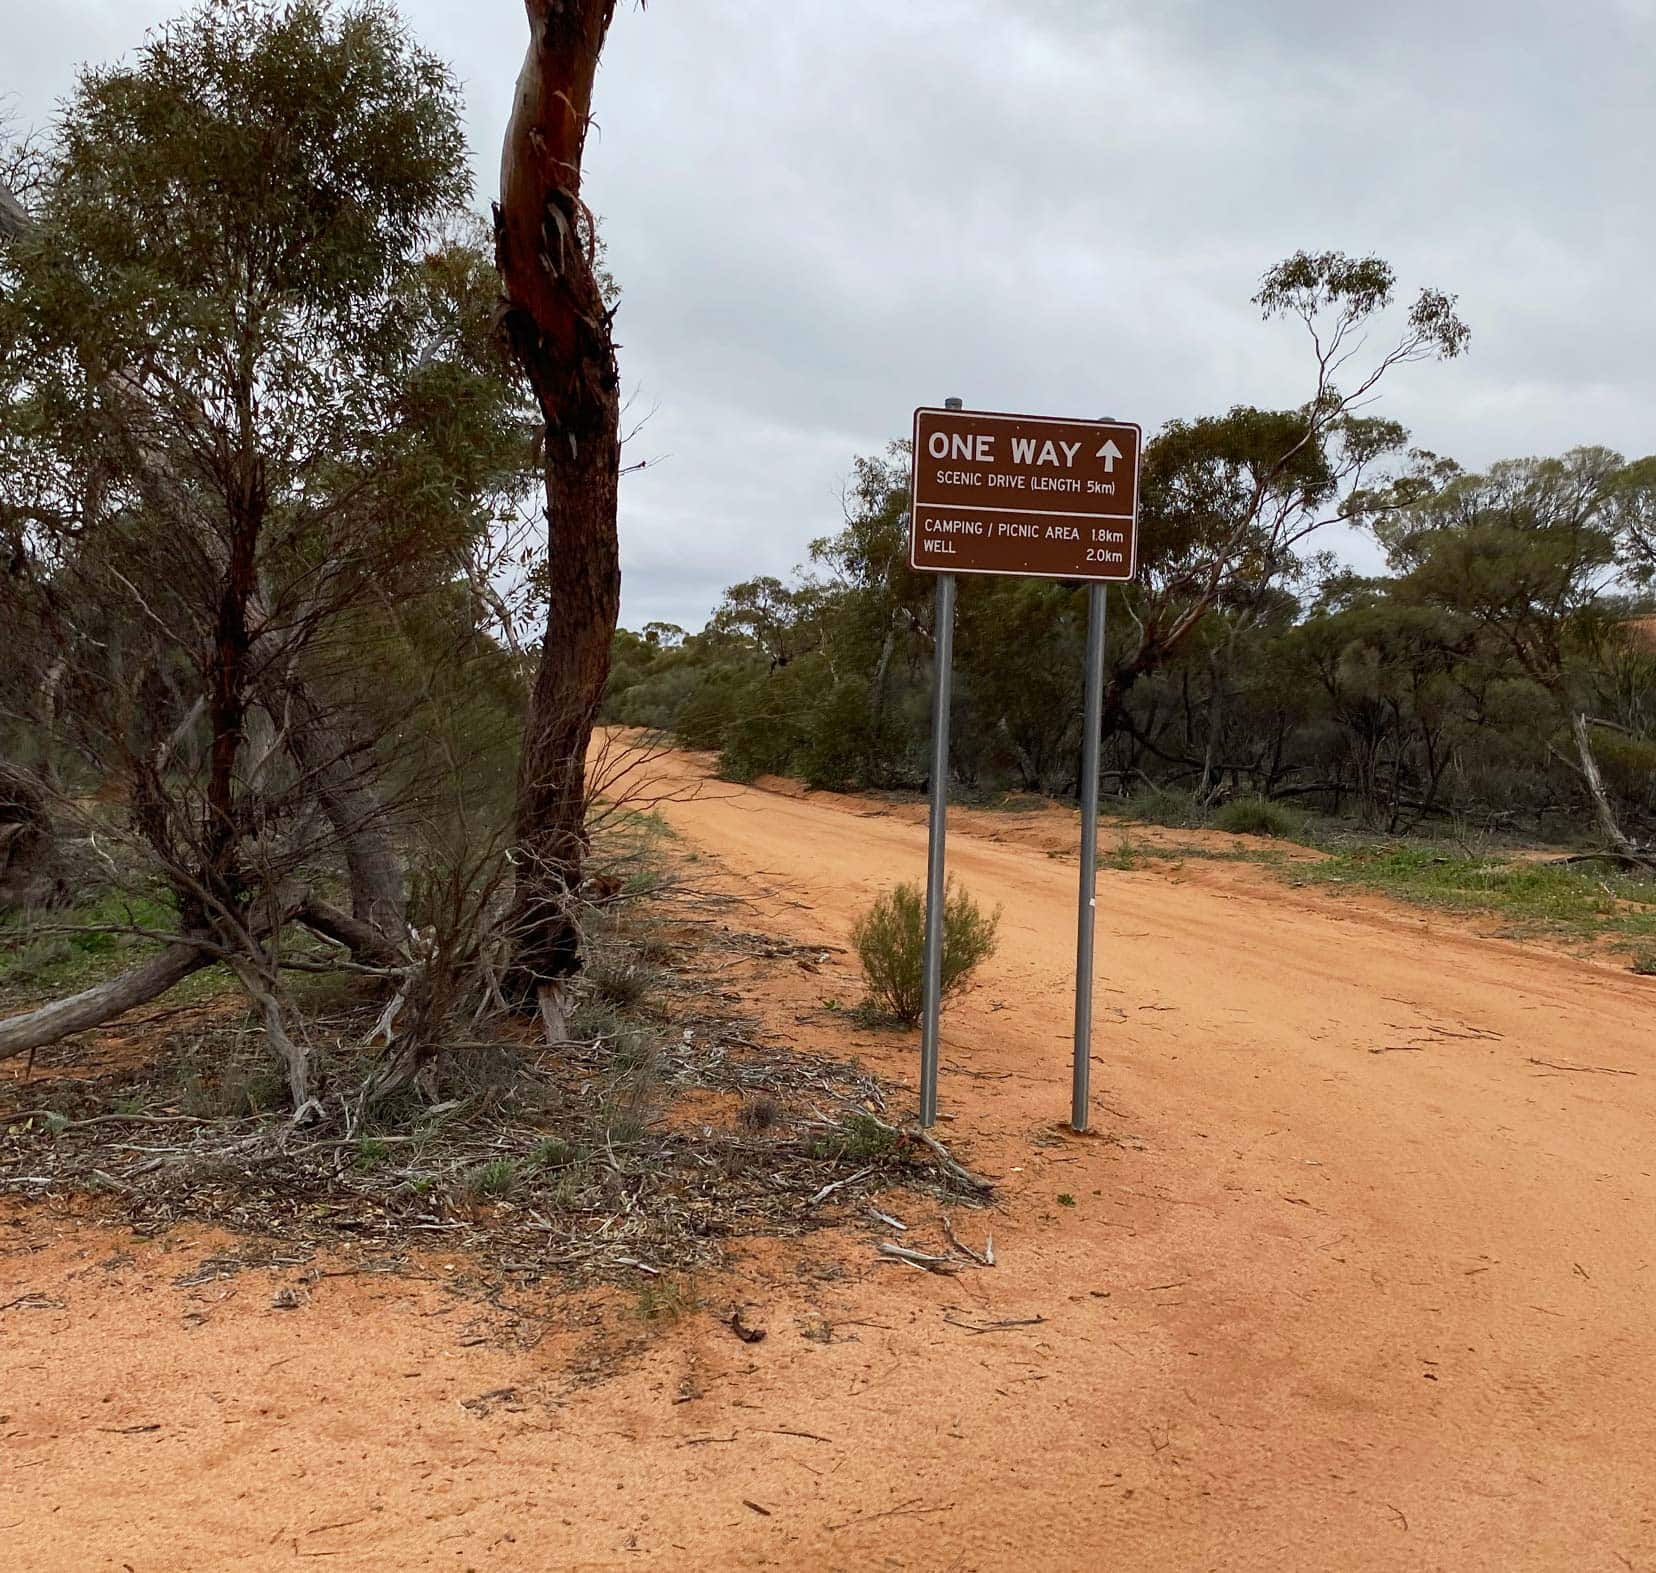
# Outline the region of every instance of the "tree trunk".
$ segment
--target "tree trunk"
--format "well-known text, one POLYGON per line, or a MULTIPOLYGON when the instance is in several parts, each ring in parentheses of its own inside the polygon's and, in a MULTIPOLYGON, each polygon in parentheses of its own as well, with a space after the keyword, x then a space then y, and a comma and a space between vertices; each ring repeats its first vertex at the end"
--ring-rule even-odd
POLYGON ((42 783, 21 767, 0 763, 0 911, 60 904, 68 895, 55 831, 48 808, 48 791, 42 783))
POLYGON ((581 165, 595 73, 615 0, 526 0, 531 36, 505 141, 495 229, 497 260, 505 295, 504 327, 545 419, 549 616, 520 759, 516 815, 518 861, 512 917, 516 946, 509 984, 520 1003, 538 1003, 547 990, 557 997, 581 963, 576 907, 586 845, 586 754, 602 695, 619 607, 620 576, 615 525, 619 462, 619 388, 609 312, 595 274, 593 221, 580 196, 581 165))
POLYGON ((1592 748, 1588 718, 1584 712, 1572 711, 1571 726, 1582 774, 1586 783, 1601 833, 1612 849, 1630 858, 1639 858, 1639 850, 1621 829, 1617 821, 1592 748))
POLYGON ((1194 796, 1197 803, 1206 804, 1211 802, 1216 791, 1215 769, 1223 723, 1224 679, 1219 658, 1215 656, 1209 659, 1209 675, 1210 683, 1205 743, 1201 774, 1194 796))
POLYGON ((29 232, 32 227, 32 221, 21 203, 9 188, 0 183, 0 239, 8 240, 18 238, 29 232))
POLYGON ((394 944, 405 936, 407 905, 403 862, 393 842, 385 808, 371 782, 369 750, 351 739, 336 714, 320 705, 305 683, 296 681, 290 687, 295 713, 287 748, 300 771, 314 785, 319 802, 344 855, 349 876, 352 916, 394 944))

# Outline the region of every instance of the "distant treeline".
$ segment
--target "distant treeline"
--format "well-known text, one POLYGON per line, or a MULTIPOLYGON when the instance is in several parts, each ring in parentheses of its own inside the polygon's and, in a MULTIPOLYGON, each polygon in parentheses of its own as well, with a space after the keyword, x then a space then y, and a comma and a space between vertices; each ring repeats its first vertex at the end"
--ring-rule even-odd
MULTIPOLYGON (((1432 821, 1625 846, 1656 831, 1656 623, 1643 622, 1656 528, 1656 459, 1630 463, 1603 448, 1501 463, 1476 476, 1422 453, 1382 489, 1335 491, 1333 467, 1292 478, 1263 510, 1254 496, 1245 435, 1269 417, 1236 410, 1224 418, 1169 426, 1146 450, 1139 583, 1110 591, 1109 688, 1102 743, 1106 791, 1179 793, 1209 805, 1240 797, 1282 799, 1398 833, 1432 821), (1362 578, 1300 544, 1332 516, 1374 531, 1389 559, 1389 575, 1362 578), (1247 522, 1272 509, 1299 511, 1303 529, 1274 515, 1269 534, 1247 522)), ((810 566, 787 584, 765 577, 735 585, 699 634, 660 624, 618 633, 605 708, 610 721, 661 729, 690 747, 719 750, 722 773, 737 781, 778 772, 824 788, 922 788, 926 783, 934 581, 906 567, 907 457, 898 444, 886 460, 859 460, 842 532, 812 544, 810 566)), ((965 578, 960 582, 950 777, 960 789, 1074 795, 1079 783, 1085 589, 1027 579, 965 578)))

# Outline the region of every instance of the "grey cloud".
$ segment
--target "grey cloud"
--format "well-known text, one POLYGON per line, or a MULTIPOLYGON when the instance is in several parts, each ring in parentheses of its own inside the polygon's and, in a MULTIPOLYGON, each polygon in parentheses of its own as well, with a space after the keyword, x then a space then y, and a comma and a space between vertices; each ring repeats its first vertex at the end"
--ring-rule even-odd
MULTIPOLYGON (((626 292, 619 324, 626 382, 653 416, 628 453, 663 459, 623 485, 624 617, 700 624, 725 582, 799 563, 811 538, 835 529, 849 461, 906 431, 912 406, 956 392, 982 406, 1161 420, 1247 402, 1296 402, 1307 390, 1306 352, 1289 324, 1261 324, 1248 302, 1260 270, 1299 245, 1386 254, 1408 290, 1430 282, 1458 292, 1475 337, 1467 361, 1402 369, 1382 402, 1423 444, 1471 463, 1599 440, 1633 453, 1651 449, 1656 311, 1646 281, 1656 230, 1645 193, 1656 115, 1649 79, 1656 19, 1650 0, 1330 6, 1323 0, 903 0, 664 0, 619 12, 601 80, 587 186, 626 292)), ((406 0, 410 23, 464 78, 482 202, 490 194, 523 38, 519 8, 406 0)), ((14 21, 0 76, 28 118, 41 118, 81 57, 118 53, 169 8, 76 0, 14 21)), ((1347 539, 1341 549, 1373 567, 1373 547, 1347 539)))

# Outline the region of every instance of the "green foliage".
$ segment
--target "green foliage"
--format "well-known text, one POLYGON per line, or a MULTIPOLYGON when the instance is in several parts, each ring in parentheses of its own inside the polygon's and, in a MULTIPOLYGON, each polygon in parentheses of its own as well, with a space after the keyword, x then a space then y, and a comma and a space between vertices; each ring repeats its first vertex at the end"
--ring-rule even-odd
MULTIPOLYGON (((925 899, 919 887, 904 882, 881 894, 855 922, 851 935, 871 998, 898 1021, 911 1026, 919 1021, 923 1010, 925 899)), ((965 988, 978 967, 994 953, 1000 913, 987 914, 951 878, 945 895, 940 990, 945 999, 965 988)))
MULTIPOLYGON (((1292 315, 1311 323, 1332 319, 1331 346, 1337 351, 1341 338, 1391 303, 1396 283, 1393 267, 1377 256, 1351 258, 1337 252, 1310 253, 1302 250, 1266 272, 1254 300, 1266 317, 1292 315)), ((1418 358, 1427 353, 1450 359, 1465 351, 1470 333, 1454 314, 1455 298, 1435 289, 1422 290, 1408 313, 1408 332, 1402 343, 1400 358, 1418 358)))
POLYGON ((522 1177, 522 1167, 518 1160, 501 1157, 469 1167, 461 1176, 460 1185, 461 1195, 472 1201, 505 1197, 515 1190, 522 1177))
MULTIPOLYGON (((1393 575, 1364 579, 1323 560, 1286 559, 1257 531, 1238 550, 1226 588, 1180 646, 1124 679, 1119 722, 1106 724, 1104 771, 1133 794, 1116 800, 1128 816, 1183 829, 1209 823, 1208 801, 1293 801, 1264 833, 1295 834, 1293 820, 1324 813, 1393 835, 1451 816, 1470 828, 1574 841, 1588 822, 1567 719, 1575 707, 1592 715, 1591 740, 1617 811, 1636 838, 1656 831, 1656 618, 1620 589, 1656 577, 1656 459, 1628 463, 1600 449, 1500 464, 1478 477, 1419 453, 1397 471, 1407 434, 1390 422, 1346 414, 1280 466, 1270 456, 1303 430, 1304 413, 1239 407, 1222 416, 1170 423, 1146 449, 1141 583, 1111 593, 1130 615, 1111 619, 1110 665, 1120 674, 1143 653, 1134 624, 1177 616, 1268 469, 1272 509, 1305 519, 1327 508, 1373 521, 1392 555, 1393 575), (1349 487, 1386 461, 1394 464, 1387 486, 1349 487)), ((930 588, 903 565, 906 478, 900 457, 861 461, 846 530, 813 546, 813 563, 833 576, 791 600, 754 583, 715 624, 670 646, 627 634, 633 658, 651 663, 636 687, 612 694, 612 711, 655 704, 672 682, 674 728, 684 741, 720 748, 723 773, 739 781, 779 772, 831 789, 923 786, 930 701, 930 588)), ((961 582, 950 785, 967 798, 1006 790, 1065 796, 1077 790, 1083 593, 1061 585, 995 578, 961 582)), ((1389 282, 1360 265, 1312 257, 1306 277, 1365 310, 1389 282)))
POLYGON ((178 920, 171 903, 159 897, 108 893, 86 903, 42 913, 0 917, 0 991, 57 996, 93 986, 158 950, 163 942, 134 930, 150 930, 162 935, 177 932, 178 920))
POLYGON ((1279 804, 1260 798, 1243 798, 1226 803, 1214 814, 1212 822, 1215 828, 1228 833, 1291 838, 1301 831, 1303 821, 1297 814, 1279 804))
POLYGON ((541 1140, 531 1151, 527 1162, 534 1168, 544 1170, 565 1168, 578 1158, 577 1148, 565 1138, 554 1136, 541 1140))
POLYGON ((279 739, 305 730, 307 702, 320 702, 350 735, 349 770, 385 799, 419 802, 393 828, 430 836, 443 863, 481 819, 499 825, 512 784, 521 678, 456 573, 486 546, 492 521, 534 476, 525 394, 498 350, 492 323, 499 292, 484 228, 465 213, 470 184, 456 82, 381 0, 208 0, 152 33, 127 61, 84 71, 47 137, 26 233, 0 250, 0 512, 31 520, 0 616, 44 641, 30 659, 64 664, 65 725, 90 773, 148 801, 134 822, 183 897, 234 904, 260 859, 240 856, 234 840, 293 829, 320 767, 276 758, 262 776, 238 767, 214 787, 228 802, 206 811, 211 726, 252 743, 239 718, 263 704, 279 739), (47 603, 86 608, 69 620, 47 603))
POLYGON ((818 1135, 811 1145, 814 1157, 859 1165, 878 1163, 895 1155, 900 1147, 899 1134, 883 1123, 867 1113, 854 1112, 844 1116, 832 1130, 818 1135))
POLYGON ((370 1171, 380 1168, 390 1160, 393 1150, 390 1144, 383 1139, 370 1136, 363 1136, 358 1138, 352 1151, 352 1166, 361 1171, 370 1171))

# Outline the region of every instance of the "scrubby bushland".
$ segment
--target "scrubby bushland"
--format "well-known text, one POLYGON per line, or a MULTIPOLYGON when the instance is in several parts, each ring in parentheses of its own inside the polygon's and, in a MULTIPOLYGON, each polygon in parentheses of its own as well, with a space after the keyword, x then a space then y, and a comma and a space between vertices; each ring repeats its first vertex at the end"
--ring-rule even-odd
MULTIPOLYGON (((1460 474, 1448 463, 1415 461, 1379 504, 1371 494, 1350 504, 1380 528, 1393 572, 1364 579, 1312 554, 1287 554, 1256 582, 1207 604, 1180 644, 1132 678, 1103 742, 1104 785, 1132 816, 1175 826, 1206 824, 1228 805, 1268 802, 1337 816, 1391 834, 1431 827, 1620 846, 1656 838, 1656 626, 1645 590, 1656 555, 1647 521, 1656 514, 1656 459, 1630 463, 1601 449, 1460 474)), ((906 568, 907 457, 896 449, 888 460, 860 462, 845 530, 815 546, 810 579, 770 598, 765 629, 727 604, 703 632, 620 633, 606 715, 670 732, 690 746, 718 750, 727 776, 788 773, 820 786, 917 789, 925 786, 933 586, 906 568)), ((962 790, 1074 794, 1078 781, 1085 591, 1047 582, 967 577, 960 582, 950 784, 962 790)), ((1111 590, 1109 665, 1117 673, 1138 663, 1138 622, 1154 614, 1157 593, 1143 583, 1111 590)), ((1146 571, 1178 546, 1180 523, 1163 489, 1145 488, 1146 571)), ((1191 430, 1169 433, 1188 471, 1191 430)), ((1161 466, 1158 437, 1149 444, 1146 473, 1161 466)))

